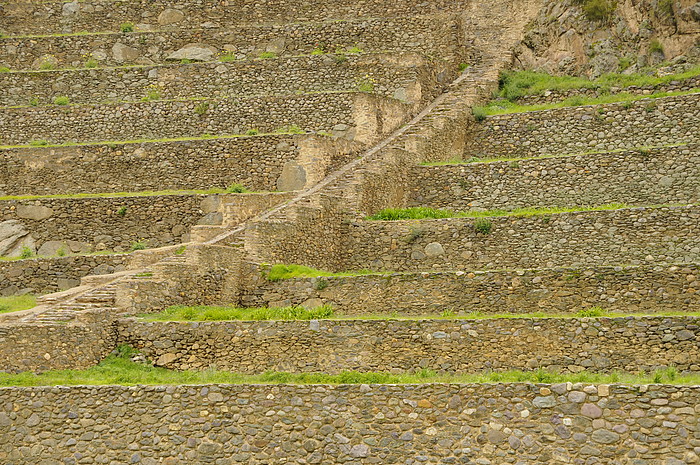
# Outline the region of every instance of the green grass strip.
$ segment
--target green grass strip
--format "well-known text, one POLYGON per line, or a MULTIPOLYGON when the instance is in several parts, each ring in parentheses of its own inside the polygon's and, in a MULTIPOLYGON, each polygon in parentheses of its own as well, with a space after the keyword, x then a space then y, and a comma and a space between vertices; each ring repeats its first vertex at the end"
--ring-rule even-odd
POLYGON ((700 75, 700 66, 696 66, 686 72, 658 77, 653 75, 637 73, 628 75, 616 73, 606 74, 594 80, 581 77, 569 76, 553 76, 545 73, 530 71, 503 71, 500 76, 500 88, 497 94, 498 97, 513 101, 526 96, 541 95, 548 91, 553 91, 557 92, 582 89, 594 89, 604 92, 610 92, 613 88, 658 86, 675 81, 681 81, 693 78, 700 75))
POLYGON ((20 296, 0 297, 0 314, 30 309, 36 307, 36 297, 29 294, 20 296))
POLYGON ((324 319, 330 318, 333 314, 333 309, 327 305, 309 309, 299 306, 295 306, 272 308, 263 307, 259 308, 244 308, 229 306, 173 306, 159 313, 141 315, 141 318, 151 321, 231 321, 235 320, 252 321, 281 320, 301 320, 324 319))
POLYGON ((317 269, 301 265, 289 264, 278 264, 270 267, 270 269, 264 274, 269 281, 279 281, 285 279, 312 277, 350 276, 366 275, 371 274, 380 274, 377 272, 364 269, 365 270, 352 271, 335 273, 317 269))
POLYGON ((576 96, 568 98, 560 102, 531 105, 520 105, 507 100, 500 100, 494 101, 483 107, 473 107, 473 113, 478 121, 487 116, 522 113, 591 105, 596 105, 612 103, 631 103, 637 101, 650 99, 652 100, 662 98, 697 94, 700 90, 696 88, 688 91, 666 92, 660 92, 648 95, 640 95, 625 93, 621 93, 598 97, 588 97, 576 96))
POLYGON ((544 370, 526 372, 515 370, 503 372, 488 372, 466 375, 441 375, 429 369, 423 369, 414 373, 394 374, 383 372, 367 372, 347 371, 334 375, 319 373, 307 373, 297 374, 282 372, 268 372, 258 375, 248 375, 211 369, 203 371, 176 371, 154 367, 149 364, 132 362, 130 358, 137 352, 129 346, 120 346, 115 353, 109 356, 97 366, 84 370, 72 370, 50 371, 40 374, 27 372, 19 374, 0 373, 0 386, 23 386, 126 385, 165 385, 222 384, 411 384, 438 383, 462 384, 471 383, 560 383, 564 382, 602 384, 620 383, 625 384, 655 384, 700 385, 700 375, 682 375, 673 367, 651 373, 628 374, 624 373, 597 374, 584 371, 576 374, 561 374, 544 370))
MULTIPOLYGON (((636 207, 621 203, 611 203, 597 206, 553 207, 531 207, 508 210, 497 209, 482 211, 458 212, 445 209, 436 209, 424 207, 416 207, 401 209, 385 209, 373 215, 368 216, 364 219, 371 221, 393 221, 410 220, 456 218, 513 217, 526 217, 565 213, 571 213, 601 211, 609 211, 636 207)), ((662 204, 664 205, 645 205, 644 208, 657 208, 683 205, 662 204)))

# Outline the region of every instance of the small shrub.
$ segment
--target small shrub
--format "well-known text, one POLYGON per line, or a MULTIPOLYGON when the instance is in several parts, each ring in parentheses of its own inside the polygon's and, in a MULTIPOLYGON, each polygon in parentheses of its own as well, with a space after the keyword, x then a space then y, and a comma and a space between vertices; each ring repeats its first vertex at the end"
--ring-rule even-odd
POLYGON ((277 58, 277 54, 273 52, 261 52, 258 56, 259 59, 270 59, 277 58))
POLYGON ((401 239, 404 242, 409 244, 414 242, 418 239, 423 236, 424 232, 425 232, 423 228, 417 227, 411 227, 409 230, 408 234, 401 239))
POLYGON ((658 7, 660 12, 665 16, 670 18, 674 16, 674 0, 659 0, 659 2, 658 7))
POLYGON ((346 62, 347 61, 347 57, 345 54, 339 53, 341 54, 335 54, 334 57, 336 64, 341 64, 346 62))
POLYGON ((35 107, 39 105, 39 99, 35 97, 34 97, 29 100, 29 105, 35 107))
POLYGON ((188 59, 181 59, 180 62, 180 64, 189 64, 193 63, 192 60, 188 59))
POLYGON ((41 70, 51 70, 55 69, 55 66, 53 62, 48 60, 45 60, 40 63, 39 68, 41 70))
POLYGON ((64 106, 69 104, 70 103, 70 99, 68 97, 64 96, 54 97, 53 103, 56 105, 59 105, 64 106))
POLYGON ((98 60, 93 57, 89 57, 85 62, 84 67, 89 69, 96 68, 99 64, 98 60))
POLYGON ((124 217, 125 216, 127 212, 127 208, 126 206, 122 206, 117 210, 116 214, 122 217, 124 217))
POLYGON ((130 249, 131 251, 144 250, 148 247, 147 246, 144 241, 141 240, 139 241, 132 242, 130 249))
POLYGON ((120 25, 120 31, 123 33, 129 33, 134 31, 134 26, 135 26, 133 22, 125 22, 120 25))
POLYGON ((27 246, 23 246, 20 253, 19 258, 22 259, 26 259, 30 258, 34 256, 34 252, 28 247, 27 246))
POLYGON ((585 15, 588 20, 601 22, 609 20, 617 7, 617 0, 575 0, 580 4, 585 15))
POLYGON ((251 129, 247 131, 246 131, 245 135, 250 136, 254 136, 259 134, 259 130, 257 129, 251 129))
POLYGON ((177 250, 175 250, 174 254, 177 255, 183 255, 185 252, 187 248, 185 245, 180 246, 177 250))
POLYGON ((620 72, 624 71, 628 69, 632 66, 633 62, 632 58, 628 57, 621 57, 619 58, 618 67, 620 72))
POLYGON ((220 53, 219 56, 219 61, 227 63, 228 62, 234 62, 236 61, 236 57, 235 53, 227 51, 225 51, 220 53))
POLYGON ((441 317, 444 318, 453 318, 457 316, 457 313, 451 310, 445 310, 441 313, 441 317))
POLYGON ((246 187, 240 184, 231 184, 226 190, 227 193, 246 193, 250 192, 246 187))
POLYGON ((663 380, 662 373, 661 373, 657 371, 657 372, 654 373, 653 379, 653 383, 656 384, 661 384, 663 380))
POLYGON ((649 52, 652 53, 659 53, 663 54, 664 53, 664 49, 662 44, 661 43, 661 42, 656 39, 655 39, 650 42, 649 47, 649 52))
POLYGON ((363 78, 359 79, 357 85, 357 89, 362 92, 374 92, 376 82, 375 79, 368 74, 366 74, 363 78))
POLYGON ((314 286, 315 290, 320 291, 321 291, 325 289, 329 286, 329 284, 328 280, 324 279, 319 279, 315 284, 314 286))
POLYGON ((30 147, 31 146, 44 146, 48 145, 48 141, 44 140, 33 140, 29 142, 30 147))
POLYGON ((604 316, 607 312, 602 308, 598 306, 595 306, 590 308, 578 311, 576 314, 577 317, 582 318, 592 318, 604 316))
POLYGON ((8 67, 4 66, 0 66, 0 73, 7 73, 11 71, 12 70, 8 67))
POLYGON ((209 103, 207 102, 202 102, 195 107, 195 113, 201 116, 202 115, 206 114, 209 108, 209 103))
POLYGON ((146 89, 146 95, 142 99, 142 101, 146 101, 161 100, 161 87, 155 84, 150 84, 146 89))
POLYGON ((459 67, 459 71, 462 72, 470 68, 470 65, 466 63, 460 63, 458 69, 459 67))
POLYGON ((655 111, 657 107, 656 102, 650 102, 646 107, 646 111, 649 113, 651 113, 655 111))
POLYGON ((477 122, 481 122, 485 120, 487 116, 487 112, 485 108, 477 106, 472 108, 472 113, 474 117, 477 122))
POLYGON ((63 257, 67 255, 67 252, 65 248, 63 247, 62 247, 57 250, 56 255, 60 257, 63 257))
POLYGON ((486 235, 490 233, 492 229, 492 225, 491 221, 485 218, 477 218, 474 223, 473 226, 476 232, 486 235))

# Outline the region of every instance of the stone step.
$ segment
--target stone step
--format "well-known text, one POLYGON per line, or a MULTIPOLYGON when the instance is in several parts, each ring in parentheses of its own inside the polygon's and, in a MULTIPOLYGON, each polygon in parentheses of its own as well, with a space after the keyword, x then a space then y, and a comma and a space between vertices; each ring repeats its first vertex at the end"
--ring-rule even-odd
POLYGON ((536 206, 567 207, 574 205, 601 205, 611 203, 624 203, 630 205, 647 205, 673 203, 689 204, 700 201, 700 143, 680 146, 642 149, 632 151, 593 153, 569 156, 432 166, 419 166, 413 169, 408 190, 408 206, 423 206, 461 211, 473 211, 495 209, 511 210, 536 206))
MULTIPOLYGON (((231 63, 178 64, 172 65, 0 73, 0 87, 8 90, 0 96, 0 106, 52 105, 57 98, 68 98, 71 103, 136 102, 151 95, 170 100, 197 98, 217 98, 292 94, 316 92, 334 92, 351 91, 370 86, 375 94, 391 97, 395 96, 411 103, 426 103, 442 92, 442 87, 455 78, 458 72, 457 64, 439 61, 416 54, 389 55, 367 54, 346 56, 340 64, 335 55, 312 55, 263 60, 248 60, 231 63), (265 76, 265 81, 261 83, 260 75, 265 76), (441 82, 434 79, 439 73, 441 82), (371 73, 372 81, 366 78, 371 73)), ((200 107, 197 114, 204 116, 208 108, 200 107)))
MULTIPOLYGON (((48 35, 25 37, 0 37, 0 50, 7 50, 0 58, 0 63, 13 70, 51 68, 84 68, 87 64, 100 66, 149 65, 178 62, 187 57, 208 61, 254 59, 264 52, 271 52, 280 57, 311 54, 314 50, 332 53, 359 49, 366 53, 379 52, 414 52, 443 57, 458 56, 465 43, 459 32, 458 19, 455 15, 442 17, 438 23, 433 16, 416 15, 411 17, 371 18, 353 18, 343 22, 332 21, 278 24, 243 25, 236 27, 235 31, 220 28, 143 31, 127 34, 113 30, 96 34, 48 35), (186 47, 193 44, 198 47, 186 47)), ((22 28, 16 34, 28 34, 29 28, 22 28)))

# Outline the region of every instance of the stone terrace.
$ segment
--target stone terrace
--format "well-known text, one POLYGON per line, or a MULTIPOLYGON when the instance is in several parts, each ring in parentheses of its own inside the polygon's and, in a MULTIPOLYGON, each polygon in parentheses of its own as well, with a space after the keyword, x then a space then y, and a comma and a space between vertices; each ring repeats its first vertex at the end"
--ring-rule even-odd
MULTIPOLYGON (((700 325, 696 316, 682 314, 698 310, 699 217, 696 160, 700 118, 697 93, 616 103, 474 118, 471 108, 487 103, 542 2, 531 0, 300 3, 287 0, 192 2, 88 0, 0 2, 0 64, 11 68, 0 80, 17 92, 0 107, 0 192, 44 197, 0 200, 0 219, 25 225, 24 245, 127 249, 130 241, 147 233, 156 248, 110 257, 108 275, 63 275, 68 258, 5 261, 12 293, 34 286, 53 291, 59 277, 78 287, 40 297, 37 308, 0 317, 0 371, 14 372, 93 367, 120 343, 131 344, 160 366, 178 370, 217 367, 242 373, 371 371, 460 373, 548 369, 566 373, 656 370, 672 367, 682 373, 699 373, 700 325), (133 316, 177 305, 332 305, 343 319, 246 322, 148 322, 133 316), (382 209, 420 206, 467 212, 530 207, 526 214, 397 221, 367 220, 382 209), (335 272, 368 269, 373 272, 268 282, 264 274, 271 264, 301 264, 335 272), (155 193, 136 197, 140 190, 225 188, 235 182, 263 192, 251 194, 155 193), (643 312, 657 315, 590 319, 571 316, 593 306, 621 313, 643 312), (478 319, 459 318, 469 313, 560 313, 560 317, 478 319), (367 313, 392 314, 391 318, 368 319, 367 313), (68 97, 67 105, 53 104, 56 97, 68 97), (74 195, 124 192, 106 197, 74 195), (456 318, 437 319, 447 310, 456 318)), ((4 388, 0 394, 0 457, 16 464, 95 461, 177 465, 187 463, 577 463, 691 464, 699 461, 697 387, 563 385, 210 386, 4 388)), ((100 265, 80 263, 91 274, 100 265)))

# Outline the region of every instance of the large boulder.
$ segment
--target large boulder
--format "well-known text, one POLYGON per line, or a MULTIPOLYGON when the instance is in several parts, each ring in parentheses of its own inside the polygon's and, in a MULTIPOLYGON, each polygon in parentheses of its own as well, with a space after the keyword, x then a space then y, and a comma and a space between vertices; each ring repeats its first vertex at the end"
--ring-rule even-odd
POLYGON ((13 257, 19 257, 22 253, 24 248, 28 248, 33 254, 35 251, 35 241, 29 232, 22 223, 16 220, 9 220, 0 223, 0 256, 13 257))
POLYGON ((112 48, 112 53, 116 61, 120 63, 132 62, 139 58, 140 54, 139 49, 134 48, 120 43, 116 43, 112 48))
POLYGON ((205 44, 197 43, 190 43, 168 56, 166 60, 178 61, 182 60, 197 61, 212 61, 219 51, 216 48, 205 44))

